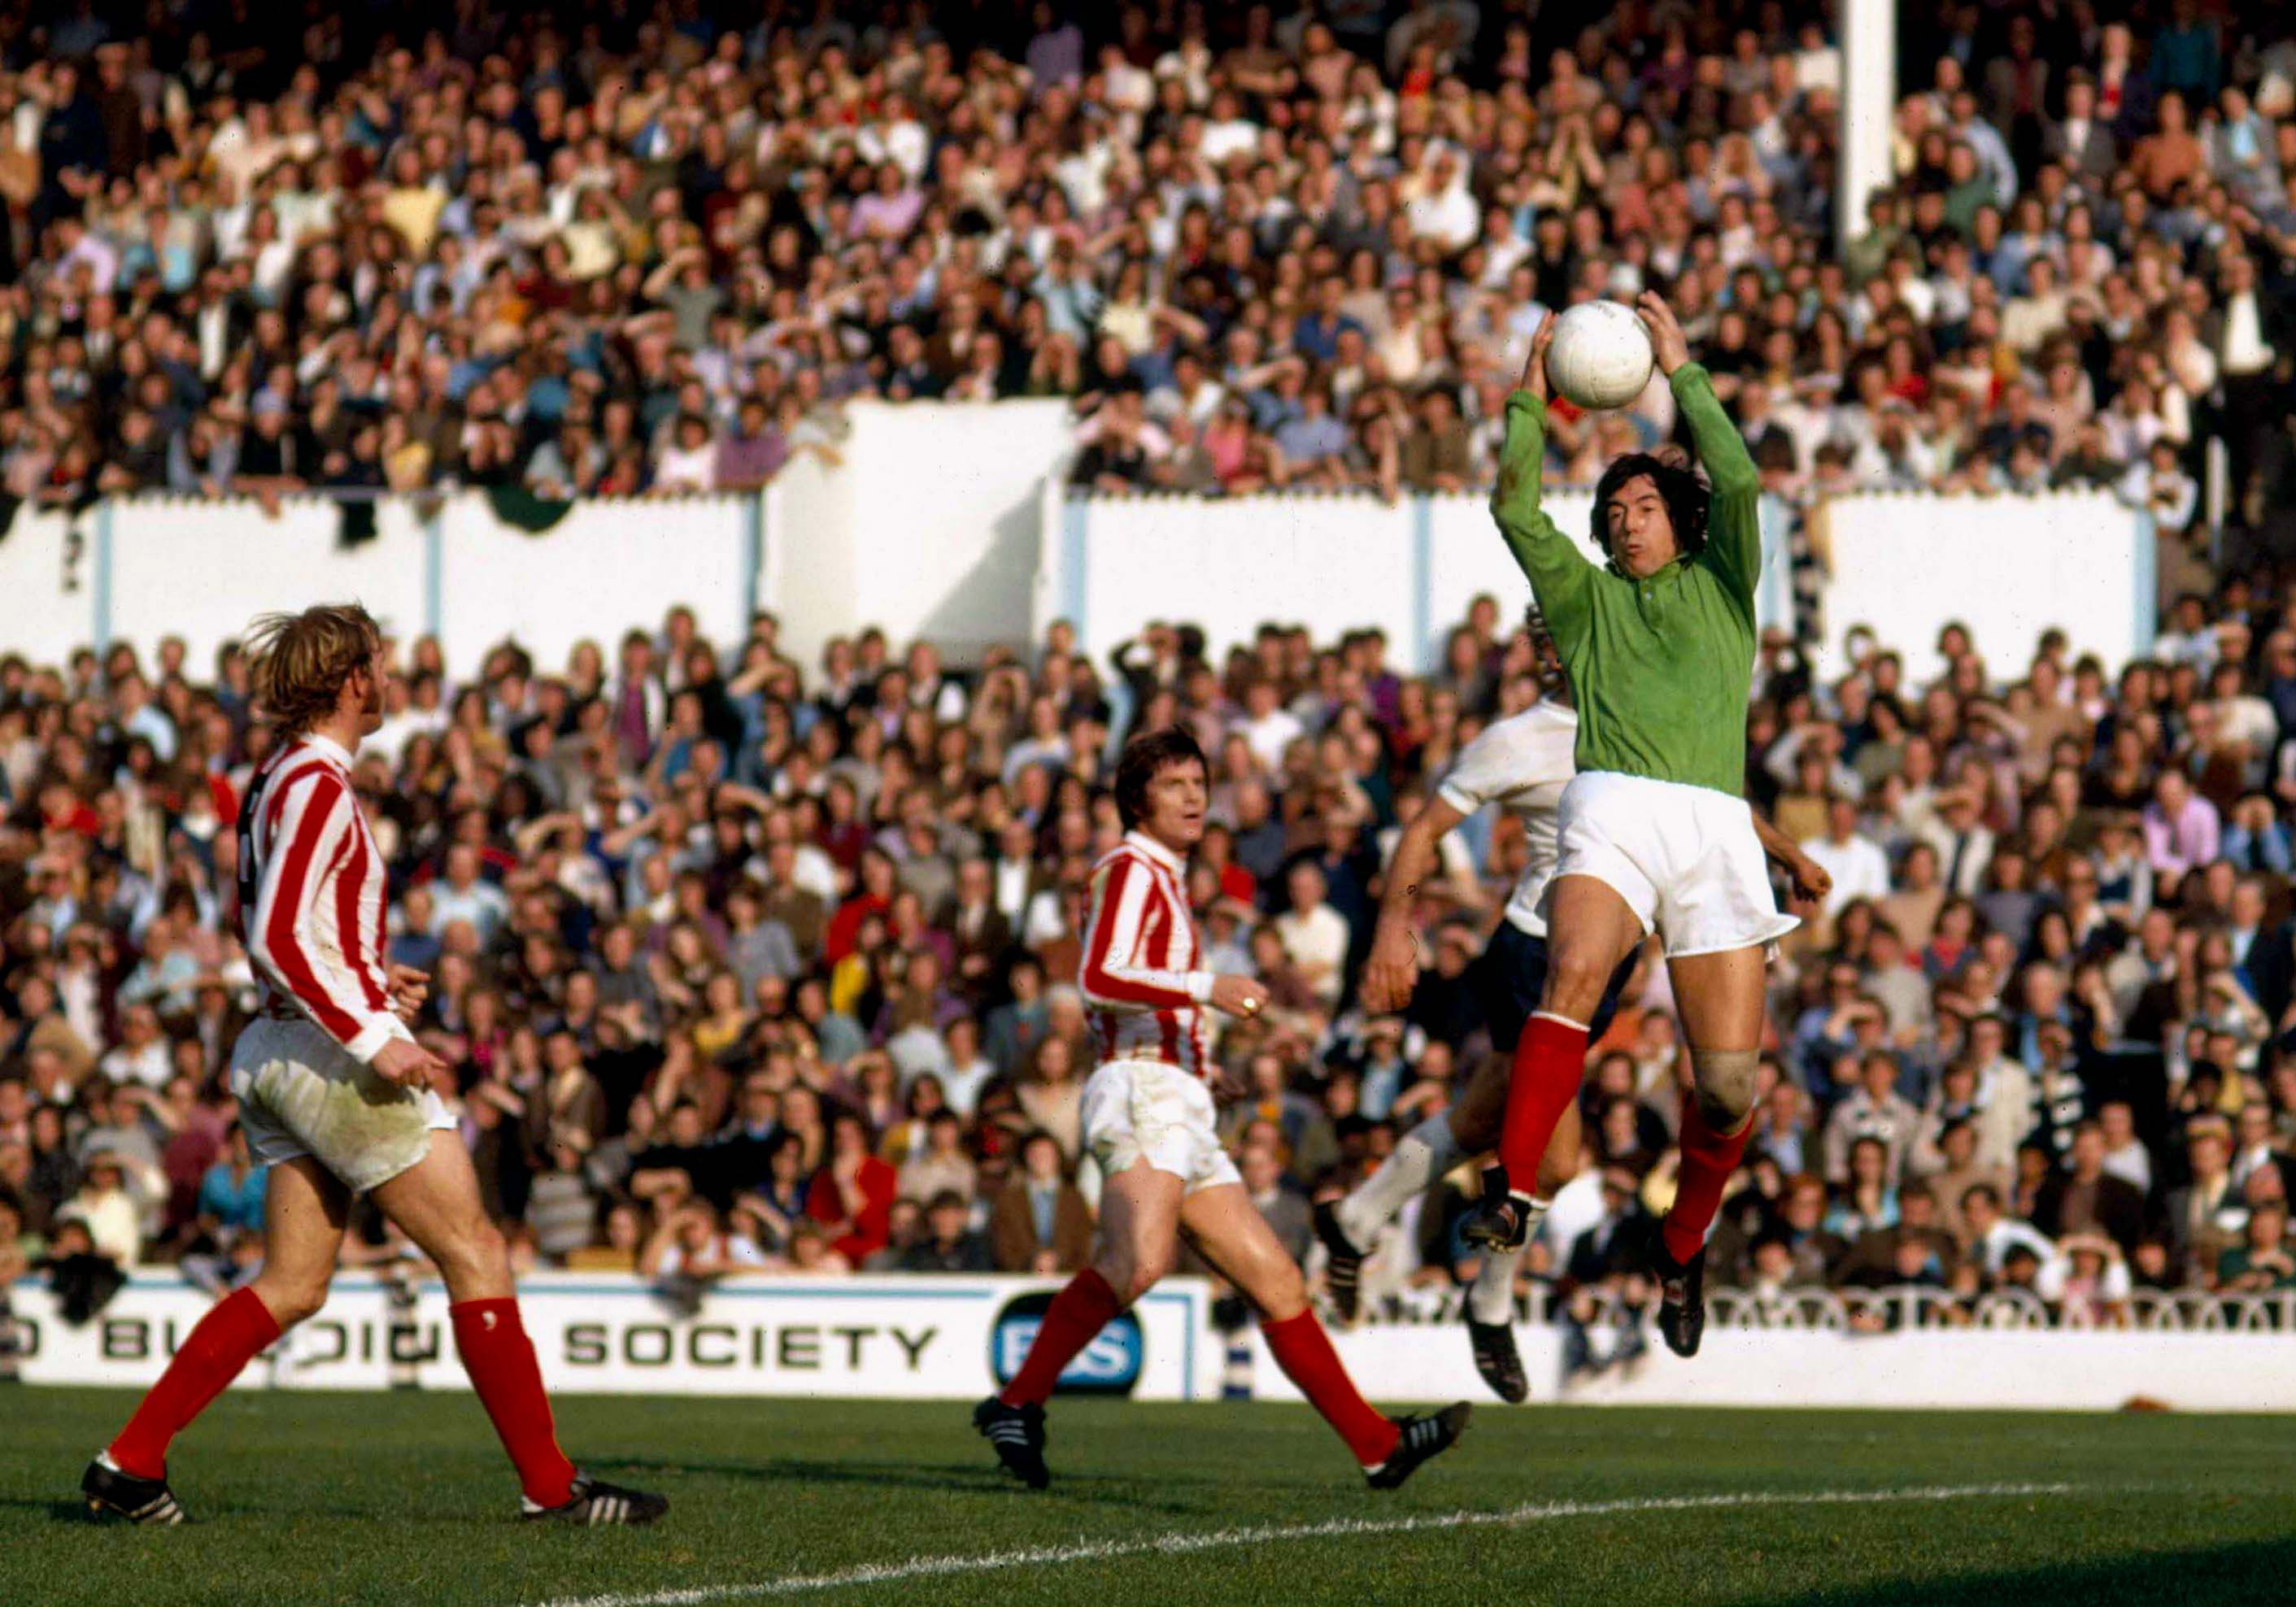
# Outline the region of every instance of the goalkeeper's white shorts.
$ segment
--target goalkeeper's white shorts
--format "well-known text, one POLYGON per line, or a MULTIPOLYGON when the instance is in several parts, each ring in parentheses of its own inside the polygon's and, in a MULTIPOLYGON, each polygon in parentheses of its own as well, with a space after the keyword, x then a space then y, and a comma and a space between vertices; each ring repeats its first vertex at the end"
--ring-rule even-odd
MULTIPOLYGON (((1800 924, 1797 918, 1779 912, 1749 804, 1710 788, 1608 772, 1581 773, 1568 783, 1559 804, 1559 861, 1554 878, 1590 876, 1611 887, 1632 909, 1646 931, 1659 933, 1668 958, 1767 946, 1800 924)), ((1539 906, 1550 926, 1553 880, 1539 906)))

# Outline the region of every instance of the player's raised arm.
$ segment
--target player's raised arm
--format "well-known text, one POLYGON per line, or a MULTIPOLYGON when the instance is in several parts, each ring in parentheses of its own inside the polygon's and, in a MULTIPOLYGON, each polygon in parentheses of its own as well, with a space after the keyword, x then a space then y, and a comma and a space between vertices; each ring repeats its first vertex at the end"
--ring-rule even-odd
POLYGON ((250 961, 267 979, 291 996, 316 1024, 357 1059, 369 1063, 391 1041, 412 1042, 412 1035, 393 1012, 389 996, 357 975, 348 956, 357 945, 339 930, 333 877, 382 874, 381 865, 370 864, 356 838, 356 801, 339 775, 317 768, 292 779, 279 802, 279 818, 248 929, 250 961))
POLYGON ((1439 863, 1439 846, 1445 835, 1460 824, 1466 814, 1439 795, 1429 799, 1401 834, 1386 873, 1374 943, 1358 985, 1361 1003, 1368 1013, 1383 1014, 1399 1011, 1410 1001, 1419 973, 1417 944, 1412 920, 1413 906, 1419 890, 1439 863))
POLYGON ((1520 384, 1507 400, 1505 430, 1491 508, 1502 536, 1531 583, 1535 595, 1551 624, 1561 626, 1574 617, 1595 570, 1574 543, 1559 529, 1540 504, 1547 386, 1546 357, 1556 322, 1552 313, 1539 324, 1520 384))
POLYGON ((1744 441, 1715 393, 1707 370, 1691 360, 1686 340, 1669 305, 1653 292, 1644 292, 1636 308, 1652 339, 1654 354, 1692 434, 1697 456, 1713 491, 1706 553, 1750 605, 1762 562, 1759 518, 1759 476, 1744 441))

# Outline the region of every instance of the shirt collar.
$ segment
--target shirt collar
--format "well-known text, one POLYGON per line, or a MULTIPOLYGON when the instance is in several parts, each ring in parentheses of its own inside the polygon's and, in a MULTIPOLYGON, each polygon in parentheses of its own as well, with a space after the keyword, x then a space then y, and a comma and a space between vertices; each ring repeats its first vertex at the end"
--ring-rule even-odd
POLYGON ((330 738, 317 733, 308 733, 300 738, 300 744, 312 748, 346 771, 352 767, 352 755, 339 743, 330 738))
POLYGON ((1145 854, 1154 861, 1177 873, 1185 871, 1185 859, 1142 830, 1136 829, 1126 833, 1125 841, 1145 854))

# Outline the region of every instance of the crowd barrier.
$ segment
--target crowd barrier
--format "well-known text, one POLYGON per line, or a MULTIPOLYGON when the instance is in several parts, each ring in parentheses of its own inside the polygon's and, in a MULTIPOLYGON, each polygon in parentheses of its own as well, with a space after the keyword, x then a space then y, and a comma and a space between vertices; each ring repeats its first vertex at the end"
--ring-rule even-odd
MULTIPOLYGON (((2012 1295, 1981 1303, 1972 1322, 1945 1323, 1946 1302, 1914 1290, 1849 1295, 1813 1289, 1761 1298, 1718 1291, 1701 1357, 1683 1363, 1651 1340, 1638 1359, 1566 1381, 1564 1327, 1530 1320, 1517 1328, 1535 1402, 1841 1407, 2112 1410, 2142 1398, 2180 1411, 2296 1411, 2296 1296, 2144 1295, 2131 1302, 2129 1327, 2065 1325, 2036 1302, 2012 1295)), ((539 1274, 522 1283, 523 1313, 549 1386, 559 1391, 967 1400, 988 1393, 1016 1371, 1056 1284, 1041 1279, 943 1276, 736 1279, 683 1303, 623 1275, 539 1274)), ((249 1372, 242 1387, 462 1389, 442 1290, 357 1275, 341 1278, 327 1307, 249 1372)), ((1298 1398, 1258 1335, 1221 1332, 1206 1283, 1173 1278, 1106 1330, 1063 1376, 1063 1388, 1153 1400, 1298 1398)), ((140 1274, 88 1323, 65 1323, 45 1289, 28 1279, 12 1291, 20 1374, 29 1384, 142 1386, 152 1381, 209 1304, 209 1297, 167 1275, 140 1274)), ((1333 1335, 1341 1357, 1370 1398, 1412 1404, 1478 1394, 1456 1308, 1447 1302, 1414 1320, 1365 1324, 1333 1335)), ((1638 1313, 1599 1311, 1587 1329, 1597 1355, 1609 1356, 1638 1313)))
MULTIPOLYGON (((199 669, 259 611, 358 597, 398 632, 438 635, 455 674, 469 674, 494 644, 514 638, 553 669, 583 637, 603 644, 684 603, 713 641, 737 640, 753 607, 778 612, 787 651, 810 666, 828 638, 876 624, 898 643, 925 636, 963 665, 993 644, 1021 644, 1064 618, 1096 658, 1152 619, 1200 623, 1217 650, 1248 639, 1263 621, 1299 622, 1324 641, 1357 626, 1384 629, 1392 666, 1412 672, 1437 668, 1446 631, 1486 592, 1512 615, 1529 594, 1480 496, 1270 495, 1234 499, 1070 496, 1064 483, 1072 426, 1064 403, 851 406, 832 457, 801 452, 762 494, 594 501, 537 510, 527 499, 472 491, 340 504, 326 499, 111 499, 74 514, 25 507, 0 537, 0 591, 12 604, 3 648, 51 661, 86 644, 125 640, 147 652, 166 634, 184 636, 199 669)), ((1825 668, 1838 671, 1843 635, 1863 625, 1928 677, 1939 627, 1958 619, 1997 668, 2021 665, 2051 626, 2115 668, 2152 644, 2155 609, 2152 532, 2142 514, 2100 493, 2031 497, 1857 496, 1829 500, 1810 519, 1822 570, 1817 621, 1799 620, 1785 537, 1792 511, 1766 500, 1759 622, 1817 627, 1825 668)), ((1587 494, 1563 490, 1547 499, 1550 513, 1592 556, 1587 494)))

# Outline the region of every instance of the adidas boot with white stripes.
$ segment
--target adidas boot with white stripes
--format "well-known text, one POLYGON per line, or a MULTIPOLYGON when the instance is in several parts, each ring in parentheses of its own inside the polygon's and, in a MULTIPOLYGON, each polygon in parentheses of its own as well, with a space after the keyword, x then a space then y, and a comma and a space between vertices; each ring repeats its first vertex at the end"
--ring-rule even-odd
POLYGON ((119 1468, 106 1452, 91 1461, 83 1477, 82 1490, 88 1511, 98 1519, 115 1518, 141 1526, 178 1526, 189 1521, 163 1477, 157 1480, 141 1479, 119 1468))
POLYGON ((1013 1407, 993 1395, 979 1404, 972 1415, 976 1431, 989 1440, 1004 1469, 1031 1489, 1044 1489, 1049 1486, 1050 1474, 1042 1452, 1046 1439, 1043 1406, 1034 1404, 1013 1407))
POLYGON ((545 1508, 521 1496, 521 1516, 526 1522, 555 1521, 574 1526, 646 1526, 664 1516, 669 1505, 666 1496, 615 1486, 578 1472, 571 1486, 571 1498, 562 1505, 545 1508))

